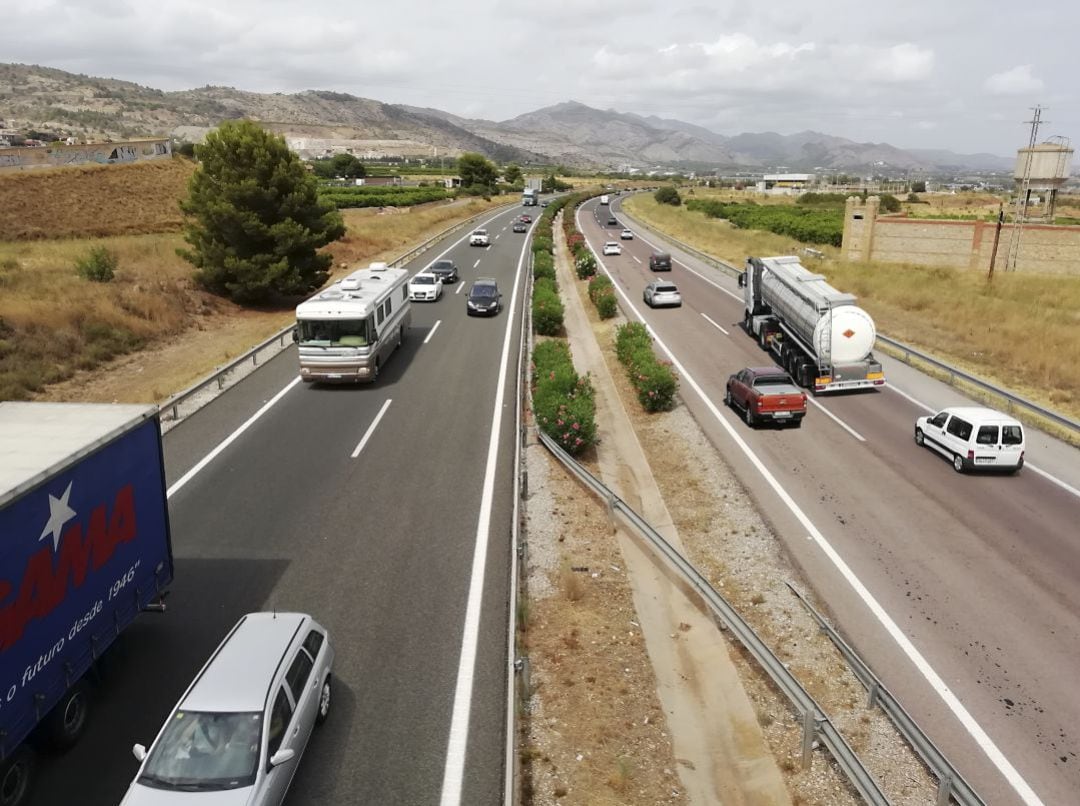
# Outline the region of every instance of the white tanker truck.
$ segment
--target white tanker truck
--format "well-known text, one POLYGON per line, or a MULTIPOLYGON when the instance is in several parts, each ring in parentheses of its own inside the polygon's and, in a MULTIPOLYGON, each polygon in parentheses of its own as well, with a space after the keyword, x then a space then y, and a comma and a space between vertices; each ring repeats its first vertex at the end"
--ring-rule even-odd
POLYGON ((760 346, 771 352, 799 384, 817 393, 880 386, 886 384, 882 368, 871 352, 876 336, 875 326, 869 314, 857 306, 853 295, 840 292, 827 283, 824 277, 805 268, 795 256, 761 258, 749 257, 739 281, 744 290, 745 313, 744 324, 748 333, 757 338, 760 346))

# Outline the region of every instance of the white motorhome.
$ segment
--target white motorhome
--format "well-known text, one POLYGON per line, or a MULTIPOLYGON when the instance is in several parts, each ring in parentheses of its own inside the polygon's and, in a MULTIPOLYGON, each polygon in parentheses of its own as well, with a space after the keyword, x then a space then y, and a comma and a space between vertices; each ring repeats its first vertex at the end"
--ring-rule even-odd
POLYGON ((294 340, 298 343, 301 380, 308 382, 342 383, 374 381, 391 353, 404 342, 411 324, 411 310, 408 292, 409 273, 404 269, 387 267, 386 263, 374 263, 368 268, 355 271, 297 307, 294 340))

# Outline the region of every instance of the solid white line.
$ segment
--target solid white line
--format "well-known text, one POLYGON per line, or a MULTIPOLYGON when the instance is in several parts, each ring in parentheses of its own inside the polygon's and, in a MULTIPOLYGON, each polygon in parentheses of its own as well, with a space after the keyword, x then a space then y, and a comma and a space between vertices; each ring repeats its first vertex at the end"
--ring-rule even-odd
POLYGON ((707 315, 701 312, 701 316, 705 318, 707 321, 726 335, 730 335, 729 331, 728 331, 720 325, 707 315))
POLYGON ((616 284, 615 287, 683 377, 772 489, 804 527, 812 538, 924 678, 945 703, 994 765, 1026 804, 1043 804, 1037 795, 936 672, 882 607, 789 494, 722 414, 718 408, 643 318, 621 287, 616 284))
POLYGON ((429 333, 423 342, 424 345, 428 344, 435 332, 441 324, 441 320, 437 320, 431 329, 429 333))
POLYGON ((220 443, 167 490, 167 499, 171 497, 224 450, 261 417, 289 391, 301 381, 300 377, 296 377, 265 404, 253 415, 220 443))
POLYGON ((351 454, 351 458, 357 458, 378 425, 391 403, 393 399, 387 399, 365 433, 357 446, 351 454))
POLYGON ((474 264, 473 268, 475 268, 479 265, 480 259, 477 259, 475 263, 474 264))
POLYGON ((819 402, 808 395, 807 401, 816 407, 847 431, 858 440, 866 443, 866 439, 827 409, 819 402))
MULTIPOLYGON (((1037 466, 1025 461, 1025 469, 1029 470, 1044 478, 1069 493, 1080 498, 1080 489, 1077 488, 1037 466)), ((918 407, 929 413, 934 413, 941 410, 931 407, 890 383, 886 387, 899 394, 911 402, 918 407)))
POLYGON ((492 415, 489 444, 476 538, 454 699, 440 803, 444 806, 460 806, 462 793, 478 640, 487 553, 490 536, 490 522, 501 425, 501 419, 508 367, 508 358, 519 289, 526 252, 523 243, 516 274, 511 304, 508 312, 496 395, 492 415))

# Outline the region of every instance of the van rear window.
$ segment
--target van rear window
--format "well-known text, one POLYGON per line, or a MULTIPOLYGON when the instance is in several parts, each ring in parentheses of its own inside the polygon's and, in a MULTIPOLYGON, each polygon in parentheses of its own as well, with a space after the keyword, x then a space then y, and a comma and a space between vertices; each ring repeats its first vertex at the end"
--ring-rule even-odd
POLYGON ((1019 445, 1023 443, 1023 434, 1021 426, 1017 425, 1007 425, 1002 427, 1002 438, 1001 440, 1003 445, 1019 445))

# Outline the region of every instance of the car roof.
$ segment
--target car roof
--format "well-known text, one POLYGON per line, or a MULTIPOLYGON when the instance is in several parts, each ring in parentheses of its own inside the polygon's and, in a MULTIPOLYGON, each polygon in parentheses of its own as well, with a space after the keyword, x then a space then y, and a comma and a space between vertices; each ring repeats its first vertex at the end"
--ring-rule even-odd
POLYGON ((1014 418, 1004 413, 985 407, 947 407, 941 410, 960 417, 964 419, 1001 422, 1020 425, 1020 422, 1014 418))
POLYGON ((299 632, 306 627, 310 628, 314 623, 309 615, 298 613, 281 613, 262 612, 248 614, 241 619, 224 641, 185 696, 178 708, 182 710, 208 712, 246 712, 263 710, 272 684, 284 655, 299 632))
POLYGON ((455 266, 454 261, 450 259, 443 258, 434 261, 431 265, 431 268, 446 266, 455 266))

